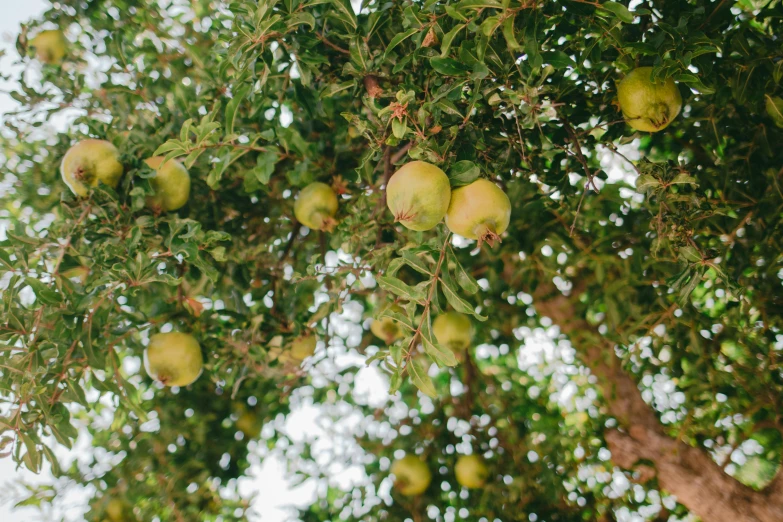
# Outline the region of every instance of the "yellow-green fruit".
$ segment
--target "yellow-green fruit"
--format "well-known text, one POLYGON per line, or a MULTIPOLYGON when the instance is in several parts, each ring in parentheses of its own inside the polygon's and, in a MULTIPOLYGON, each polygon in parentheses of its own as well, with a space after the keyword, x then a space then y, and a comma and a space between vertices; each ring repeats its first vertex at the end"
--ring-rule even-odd
POLYGON ((150 376, 167 386, 186 386, 194 382, 200 375, 203 365, 203 359, 199 343, 194 337, 188 334, 176 332, 154 334, 156 335, 151 336, 149 344, 144 353, 144 361, 147 372, 150 376))
POLYGON ((60 169, 62 178, 75 195, 83 197, 87 195, 90 187, 96 187, 100 182, 110 187, 116 187, 123 173, 123 167, 120 161, 119 151, 109 141, 93 139, 87 139, 79 142, 68 150, 63 158, 60 169))
POLYGON ((765 103, 766 111, 775 124, 777 126, 783 128, 783 98, 777 97, 771 97, 765 94, 765 103))
POLYGON ((334 217, 338 208, 338 200, 336 194, 330 186, 320 182, 314 182, 305 187, 300 193, 294 205, 294 211, 297 221, 311 229, 318 230, 331 231, 337 223, 334 217))
POLYGON ((437 340, 440 345, 450 348, 454 353, 459 353, 465 350, 470 344, 472 337, 472 324, 469 317, 457 312, 451 311, 440 315, 433 321, 432 327, 432 331, 437 340))
POLYGON ((630 126, 637 130, 651 132, 656 132, 666 128, 679 113, 682 105, 682 100, 680 92, 672 77, 660 82, 655 82, 651 80, 652 67, 640 67, 629 73, 620 83, 618 87, 618 101, 625 120, 630 126))
MULTIPOLYGON (((374 319, 371 325, 370 329, 373 334, 388 344, 393 344, 395 341, 404 337, 404 333, 398 322, 390 317, 384 317, 381 319, 374 319)), ((404 310, 398 305, 391 305, 390 310, 395 313, 404 314, 404 310)))
POLYGON ((41 32, 32 39, 30 43, 35 50, 37 59, 44 63, 52 65, 57 65, 62 62, 67 52, 68 42, 63 32, 59 30, 46 30, 41 32))
POLYGON ((317 338, 313 335, 303 335, 294 340, 290 349, 290 355, 295 361, 302 362, 304 359, 313 355, 315 351, 317 343, 317 338))
POLYGON ((387 204, 396 221, 409 229, 417 231, 424 231, 432 229, 442 220, 448 208, 451 197, 451 190, 448 176, 439 168, 431 164, 421 161, 414 161, 408 163, 396 171, 390 179, 386 189, 387 204))
POLYGON ((408 496, 414 496, 422 494, 427 488, 431 481, 431 473, 424 461, 414 455, 407 455, 404 457, 394 462, 391 467, 391 472, 395 477, 394 487, 402 494, 408 496))
POLYGON ((251 439, 257 438, 260 434, 262 430, 262 424, 256 414, 250 411, 246 411, 240 415, 236 422, 237 429, 243 433, 247 437, 251 439))
POLYGON ((109 518, 112 522, 123 522, 125 519, 126 505, 120 500, 115 498, 109 501, 106 507, 106 513, 109 518))
POLYGON ((482 458, 476 455, 464 455, 459 457, 455 466, 455 472, 458 483, 462 486, 468 488, 480 488, 484 486, 489 475, 489 471, 482 458))
POLYGON ((500 236, 508 227, 510 221, 511 205, 508 197, 497 185, 486 179, 481 178, 468 185, 455 189, 452 194, 451 200, 446 217, 446 224, 451 231, 464 237, 470 239, 478 240, 479 246, 486 240, 492 247, 495 241, 500 241, 500 236))
POLYGON ((187 169, 179 162, 173 160, 163 163, 164 157, 157 156, 145 160, 146 164, 157 173, 149 180, 155 192, 154 196, 149 197, 147 202, 150 207, 167 211, 178 210, 186 204, 189 198, 191 181, 187 169))

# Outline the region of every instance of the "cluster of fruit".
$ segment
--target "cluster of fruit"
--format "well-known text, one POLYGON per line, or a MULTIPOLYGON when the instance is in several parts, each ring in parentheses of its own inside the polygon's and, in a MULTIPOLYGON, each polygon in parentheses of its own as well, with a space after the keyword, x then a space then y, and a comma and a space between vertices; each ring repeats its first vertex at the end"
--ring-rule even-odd
MULTIPOLYGON (((408 454, 394 462, 391 467, 391 472, 394 476, 394 486, 403 496, 416 496, 424 493, 429 486, 433 476, 426 463, 418 456, 408 454)), ((458 483, 465 488, 474 489, 483 488, 489 476, 489 471, 482 457, 475 454, 461 456, 457 459, 454 469, 455 475, 458 483)))

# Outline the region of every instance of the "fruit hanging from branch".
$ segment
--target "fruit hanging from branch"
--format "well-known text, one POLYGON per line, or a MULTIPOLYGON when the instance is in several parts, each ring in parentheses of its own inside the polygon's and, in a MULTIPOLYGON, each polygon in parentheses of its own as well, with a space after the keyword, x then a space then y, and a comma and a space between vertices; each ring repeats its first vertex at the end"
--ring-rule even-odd
POLYGON ((145 160, 146 165, 155 171, 155 176, 150 179, 150 183, 155 191, 155 194, 147 199, 147 205, 156 210, 171 211, 178 210, 186 204, 189 198, 191 181, 188 170, 180 163, 174 160, 163 162, 164 158, 159 155, 145 160))
POLYGON ((313 182, 302 189, 294 205, 294 211, 296 219, 302 224, 313 230, 329 231, 333 230, 337 223, 334 217, 338 208, 338 200, 334 191, 329 185, 319 182, 313 182))
POLYGON ((655 81, 651 79, 653 67, 640 67, 630 72, 620 83, 618 87, 618 101, 625 120, 630 126, 637 130, 649 132, 656 132, 666 128, 681 110, 682 102, 680 91, 672 78, 668 78, 663 81, 655 81))
POLYGON ((88 196, 89 188, 102 183, 112 188, 116 187, 123 173, 123 167, 120 161, 119 150, 107 140, 85 139, 72 146, 66 153, 61 163, 60 171, 63 180, 75 195, 82 197, 88 196))
POLYGON ((455 467, 455 473, 457 481, 461 486, 471 489, 478 489, 484 486, 489 475, 489 471, 483 459, 477 455, 473 454, 460 456, 457 461, 455 467))
POLYGON ((428 487, 432 478, 431 473, 426 463, 417 456, 409 454, 398 460, 393 463, 390 470, 395 478, 394 486, 402 495, 409 496, 416 496, 422 494, 428 487))
POLYGON ((472 337, 473 331, 472 324, 469 317, 464 314, 452 311, 449 311, 438 316, 433 322, 432 327, 432 331, 439 344, 450 349, 456 354, 460 354, 469 347, 472 337))
POLYGON ((51 65, 60 65, 67 53, 68 42, 63 32, 59 30, 45 30, 40 32, 31 40, 30 45, 34 48, 35 52, 36 58, 43 63, 51 65))
MULTIPOLYGON (((373 334, 388 344, 393 344, 395 341, 404 337, 404 332, 396 320, 387 316, 380 319, 374 319, 371 325, 370 329, 373 334)), ((390 311, 400 314, 405 314, 403 308, 395 304, 390 307, 390 311)))
POLYGON ((489 180, 481 178, 468 185, 455 189, 452 194, 451 200, 446 217, 446 224, 451 231, 468 239, 478 240, 479 248, 483 242, 487 242, 491 246, 500 241, 500 235, 506 231, 510 222, 511 206, 509 198, 499 187, 489 180))
POLYGON ((203 366, 203 358, 200 345, 194 337, 188 334, 177 332, 170 332, 156 334, 150 337, 150 341, 144 353, 144 362, 146 371, 152 378, 157 380, 166 386, 186 386, 192 384, 201 374, 203 366))
POLYGON ((431 164, 421 161, 413 161, 403 166, 392 175, 386 189, 387 205, 395 220, 407 228, 416 231, 425 231, 434 228, 443 218, 448 208, 451 195, 451 190, 448 176, 439 168, 431 164))

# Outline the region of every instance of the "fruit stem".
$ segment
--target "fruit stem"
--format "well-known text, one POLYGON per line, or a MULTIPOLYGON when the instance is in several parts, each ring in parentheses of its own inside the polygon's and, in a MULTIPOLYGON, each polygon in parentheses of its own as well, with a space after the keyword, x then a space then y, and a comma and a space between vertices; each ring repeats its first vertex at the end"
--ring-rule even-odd
POLYGON ((495 242, 500 243, 502 238, 495 232, 494 224, 487 222, 482 222, 473 229, 478 241, 478 247, 481 248, 483 242, 487 242, 491 247, 494 247, 495 242))

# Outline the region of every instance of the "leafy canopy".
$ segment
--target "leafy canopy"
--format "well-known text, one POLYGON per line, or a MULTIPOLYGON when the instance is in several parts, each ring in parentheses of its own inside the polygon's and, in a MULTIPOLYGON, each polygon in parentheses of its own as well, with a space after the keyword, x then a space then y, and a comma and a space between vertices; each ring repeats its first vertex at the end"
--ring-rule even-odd
POLYGON ((245 520, 252 499, 239 496, 238 484, 253 459, 277 452, 288 456, 291 470, 322 483, 317 503, 300 511, 302 520, 610 520, 635 513, 645 519, 710 515, 710 498, 694 499, 676 477, 703 477, 707 484, 730 484, 723 499, 749 498, 756 509, 783 509, 783 500, 766 495, 780 462, 783 328, 783 152, 774 101, 783 95, 780 0, 595 2, 587 0, 471 0, 449 1, 245 0, 233 1, 79 0, 58 2, 19 32, 18 111, 8 115, 2 132, 0 232, 0 451, 36 472, 46 464, 66 481, 30 489, 22 503, 43 506, 66 495, 70 483, 92 486, 87 520, 105 520, 112 499, 120 500, 125 520, 245 520), (420 233, 395 224, 385 204, 384 186, 397 167, 416 158, 445 170, 454 189, 485 177, 504 189, 512 204, 511 224, 494 249, 452 236, 444 224, 420 233), (626 126, 616 104, 616 83, 637 66, 652 66, 652 77, 677 81, 684 109, 666 129, 650 135, 626 126), (117 187, 97 186, 87 198, 74 198, 59 178, 58 163, 71 145, 87 137, 109 140, 119 149, 125 173, 117 187), (146 374, 140 361, 151 334, 174 330, 196 336, 205 358, 204 373, 188 388, 163 388, 146 374), (143 160, 158 154, 184 163, 193 178, 189 202, 177 212, 158 213, 145 206, 155 173, 143 160), (284 426, 292 405, 312 403, 362 447, 324 452, 322 442, 294 437, 284 426), (339 194, 338 225, 328 234, 298 225, 292 210, 299 191, 314 180, 327 183, 339 194), (423 495, 408 498, 390 489, 389 465, 405 453, 421 455, 435 478, 423 495), (431 334, 431 320, 448 309, 472 316, 473 343, 457 356, 431 334), (483 454, 490 477, 484 490, 460 490, 453 464, 464 453, 483 454), (66 33, 69 45, 63 63, 41 64, 29 43, 38 31, 58 28, 66 33), (353 391, 367 371, 384 375, 392 395, 379 403, 353 391), (282 355, 301 335, 317 335, 320 344, 303 368, 282 355), (72 448, 80 430, 88 432, 94 452, 85 462, 61 465, 61 447, 72 448), (395 320, 404 334, 390 346, 369 332, 371 321, 385 317, 395 320), (362 466, 368 475, 346 491, 333 474, 348 464, 362 466), (671 464, 669 442, 689 458, 671 464))

